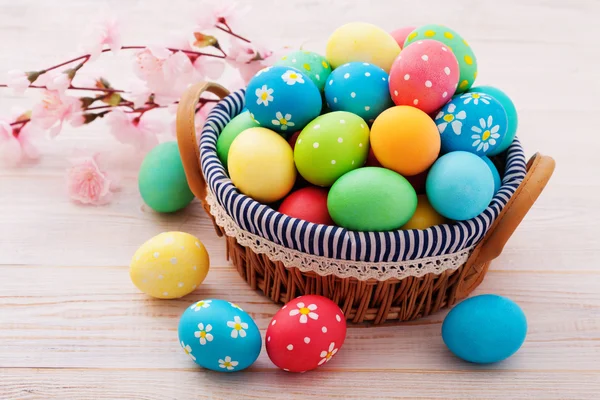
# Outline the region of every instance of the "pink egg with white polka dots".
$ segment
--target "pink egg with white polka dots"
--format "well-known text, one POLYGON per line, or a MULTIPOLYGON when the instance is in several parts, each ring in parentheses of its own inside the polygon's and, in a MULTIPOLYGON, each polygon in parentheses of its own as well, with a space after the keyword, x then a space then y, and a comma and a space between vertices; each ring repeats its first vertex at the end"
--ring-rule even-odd
POLYGON ((429 114, 439 109, 451 99, 458 85, 460 71, 456 57, 450 49, 442 43, 434 40, 420 40, 406 47, 396 59, 391 67, 389 81, 390 92, 392 99, 396 105, 409 105, 420 109, 429 114))
POLYGON ((315 369, 329 362, 340 350, 344 342, 346 334, 346 320, 340 308, 332 301, 322 296, 314 295, 305 295, 297 298, 284 305, 275 315, 271 321, 265 335, 265 344, 268 356, 277 367, 289 372, 303 372, 315 369))

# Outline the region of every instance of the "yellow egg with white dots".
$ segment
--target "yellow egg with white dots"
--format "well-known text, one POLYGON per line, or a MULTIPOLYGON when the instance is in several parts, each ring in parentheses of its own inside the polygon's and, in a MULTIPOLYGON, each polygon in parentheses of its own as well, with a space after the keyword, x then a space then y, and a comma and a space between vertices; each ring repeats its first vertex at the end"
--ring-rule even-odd
POLYGON ((152 238, 143 244, 135 253, 130 265, 130 277, 135 286, 143 292, 153 297, 164 299, 180 298, 194 291, 205 279, 209 269, 209 256, 202 242, 192 235, 182 232, 164 232, 152 238))

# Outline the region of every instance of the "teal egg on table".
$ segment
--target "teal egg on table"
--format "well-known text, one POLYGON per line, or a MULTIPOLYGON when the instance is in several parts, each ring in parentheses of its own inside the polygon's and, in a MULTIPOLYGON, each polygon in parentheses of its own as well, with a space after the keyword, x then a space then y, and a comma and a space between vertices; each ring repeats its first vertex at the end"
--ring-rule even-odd
POLYGON ((494 195, 500 190, 502 182, 501 183, 501 178, 498 170, 494 163, 493 163, 489 157, 485 156, 482 157, 482 158, 488 166, 490 169, 492 173, 494 181, 494 195))
POLYGON ((138 188, 144 202, 155 211, 163 213, 168 213, 177 211, 184 208, 193 200, 194 196, 188 185, 177 143, 175 142, 167 142, 158 145, 151 150, 146 156, 140 167, 138 178, 138 188))
POLYGON ((283 56, 275 65, 292 67, 299 70, 311 79, 320 91, 323 91, 326 81, 332 70, 330 65, 324 56, 310 51, 298 50, 283 56))
POLYGON ((297 69, 285 66, 272 66, 260 70, 249 82, 245 95, 245 103, 252 117, 261 127, 271 129, 281 133, 293 133, 301 129, 320 114, 322 105, 322 98, 319 90, 309 77, 297 69))
POLYGON ((249 112, 245 111, 232 119, 224 128, 218 138, 216 148, 217 146, 217 154, 224 167, 227 167, 228 155, 229 149, 234 139, 242 132, 246 129, 259 126, 251 117, 249 112))
POLYGON ((330 215, 336 224, 347 229, 358 231, 388 231, 398 229, 411 219, 417 207, 417 195, 411 184, 401 175, 388 169, 377 167, 365 167, 348 172, 337 180, 331 188, 328 195, 327 204, 330 215))
POLYGON ((513 102, 507 94, 499 89, 491 86, 478 86, 470 89, 468 92, 487 94, 497 100, 503 107, 507 115, 508 122, 506 134, 500 144, 493 149, 488 154, 491 156, 496 155, 504 151, 508 148, 515 138, 518 126, 518 114, 515 106, 513 102))
POLYGON ((442 327, 442 339, 451 352, 461 359, 474 363, 487 364, 501 361, 511 356, 519 350, 525 340, 527 332, 527 322, 525 314, 517 304, 506 297, 490 294, 486 294, 473 297, 463 301, 454 307, 445 318, 442 327))
POLYGON ((178 328, 179 342, 185 353, 197 364, 210 370, 222 372, 233 372, 242 370, 253 364, 260 354, 262 343, 260 332, 256 324, 251 317, 236 304, 221 299, 205 299, 197 302, 188 307, 181 316, 178 328))
POLYGON ((325 96, 329 108, 334 111, 347 111, 355 114, 371 123, 380 113, 394 105, 389 93, 389 75, 381 68, 372 64, 360 62, 349 62, 335 69, 331 74, 325 87, 325 96))
POLYGON ((435 162, 428 173, 426 181, 426 193, 430 203, 437 212, 448 219, 457 220, 467 220, 475 217, 485 210, 492 200, 494 193, 494 179, 491 171, 486 162, 479 157, 471 153, 462 151, 456 151, 444 155, 435 162))
POLYGON ((435 121, 441 136, 441 148, 443 153, 454 151, 468 151, 480 156, 487 155, 499 146, 506 134, 508 124, 507 115, 501 103, 489 95, 482 93, 467 93, 454 96, 451 101, 442 108, 435 117, 435 121))

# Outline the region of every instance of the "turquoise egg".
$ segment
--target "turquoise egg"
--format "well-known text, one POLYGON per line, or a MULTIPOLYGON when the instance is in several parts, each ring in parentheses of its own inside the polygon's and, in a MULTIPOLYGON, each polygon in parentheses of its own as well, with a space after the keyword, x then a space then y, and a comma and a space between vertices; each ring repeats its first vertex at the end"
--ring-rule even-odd
POLYGON ((320 114, 322 105, 322 99, 319 90, 312 80, 299 70, 288 66, 273 66, 260 70, 249 82, 245 95, 245 103, 253 118, 261 127, 268 128, 283 133, 293 133, 304 128, 309 122, 320 114))
POLYGON ((482 158, 488 166, 490 169, 492 173, 494 181, 494 195, 500 190, 502 182, 501 183, 501 178, 498 170, 494 163, 493 163, 489 157, 485 156, 482 157, 482 158))
POLYGON ((521 308, 514 302, 506 297, 490 294, 486 294, 470 298, 460 303, 451 310, 444 320, 442 327, 442 339, 451 352, 461 359, 474 363, 485 364, 499 362, 509 357, 519 350, 525 340, 527 332, 527 324, 526 317, 521 308))
POLYGON ((498 101, 503 107, 507 115, 508 122, 506 134, 500 144, 493 149, 487 154, 491 156, 496 155, 504 151, 508 148, 515 138, 518 126, 518 114, 515 106, 511 99, 501 90, 491 86, 479 86, 470 89, 468 92, 481 93, 489 95, 498 101))
POLYGON ((371 123, 380 113, 394 105, 389 93, 389 75, 381 68, 372 64, 360 62, 351 62, 336 68, 329 76, 328 82, 325 86, 325 95, 328 106, 333 111, 347 111, 355 114, 371 123))
POLYGON ((208 299, 196 302, 186 309, 180 319, 178 330, 180 344, 184 351, 196 364, 211 370, 221 372, 233 372, 242 370, 253 364, 260 354, 262 343, 260 332, 256 324, 251 317, 236 304, 221 299, 208 299))
POLYGON ((491 171, 486 162, 479 157, 471 153, 462 151, 456 151, 444 155, 435 162, 428 173, 426 181, 426 194, 433 208, 444 217, 454 220, 467 220, 475 217, 485 210, 492 200, 494 193, 494 179, 491 171))
POLYGON ((454 151, 467 151, 482 156, 488 154, 498 147, 504 138, 507 131, 508 122, 506 113, 500 102, 487 94, 479 93, 466 93, 461 95, 454 96, 450 102, 440 110, 435 117, 435 121, 441 136, 441 148, 443 153, 454 151))

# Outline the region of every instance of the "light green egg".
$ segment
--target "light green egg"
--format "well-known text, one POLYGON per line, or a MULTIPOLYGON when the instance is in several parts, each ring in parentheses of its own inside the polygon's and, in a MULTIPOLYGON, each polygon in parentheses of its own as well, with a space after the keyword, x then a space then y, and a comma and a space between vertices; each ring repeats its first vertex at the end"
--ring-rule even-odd
POLYGON ((283 56, 276 64, 276 65, 293 67, 299 69, 313 81, 320 91, 323 91, 327 78, 332 70, 330 65, 325 57, 313 52, 298 50, 283 56))
POLYGON ((249 111, 245 111, 232 119, 225 127, 222 131, 217 141, 217 154, 224 167, 227 168, 228 155, 229 149, 233 141, 240 133, 249 128, 261 126, 255 121, 254 121, 250 115, 249 111))
POLYGON ((338 111, 319 116, 309 123, 301 132, 297 139, 294 151, 294 160, 299 173, 310 183, 324 187, 330 186, 341 176, 350 171, 363 166, 367 158, 369 147, 369 128, 366 122, 360 117, 348 112, 338 111))
POLYGON ((438 41, 443 43, 453 52, 457 59, 459 65, 460 73, 459 82, 455 93, 462 93, 469 89, 473 84, 477 76, 477 61, 474 52, 468 43, 455 31, 445 26, 434 24, 428 24, 420 27, 411 32, 407 37, 405 42, 403 48, 420 40, 429 39, 438 41))

